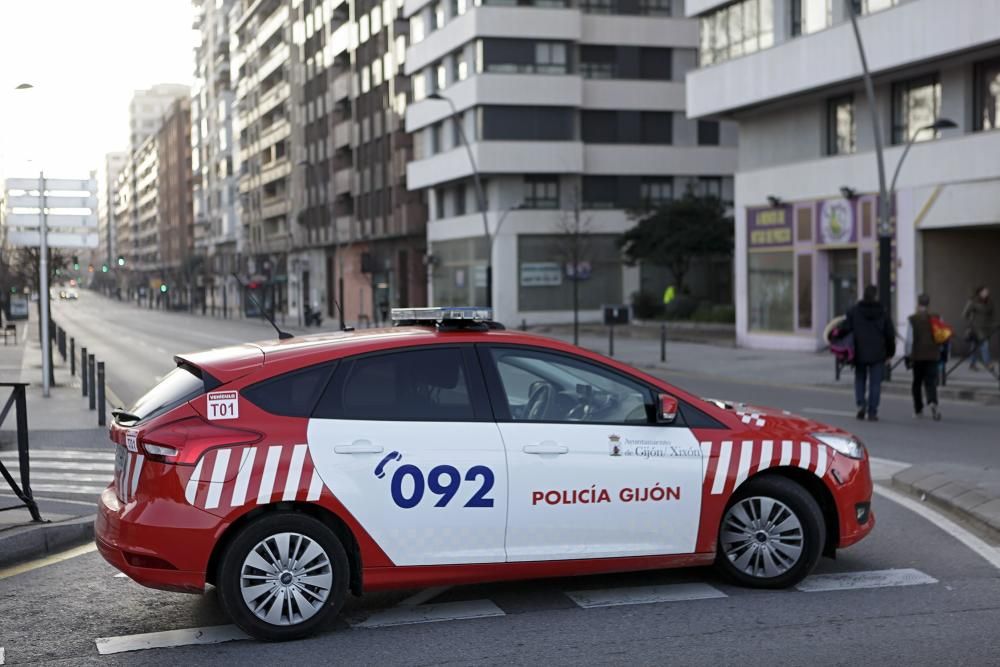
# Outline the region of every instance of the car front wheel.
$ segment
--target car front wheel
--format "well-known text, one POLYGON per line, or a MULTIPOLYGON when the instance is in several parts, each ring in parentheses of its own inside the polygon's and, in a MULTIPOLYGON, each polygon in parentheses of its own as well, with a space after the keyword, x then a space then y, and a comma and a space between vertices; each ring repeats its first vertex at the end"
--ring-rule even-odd
POLYGON ((221 603, 235 624, 254 638, 270 641, 295 639, 310 634, 339 612, 344 602, 350 576, 346 553, 339 539, 326 525, 312 517, 292 512, 275 512, 263 516, 241 530, 226 549, 217 578, 221 603))
POLYGON ((824 549, 826 530, 823 514, 815 499, 799 484, 780 476, 766 476, 751 480, 735 494, 724 514, 719 531, 717 563, 725 573, 742 585, 758 588, 783 588, 797 584, 812 571, 824 549))

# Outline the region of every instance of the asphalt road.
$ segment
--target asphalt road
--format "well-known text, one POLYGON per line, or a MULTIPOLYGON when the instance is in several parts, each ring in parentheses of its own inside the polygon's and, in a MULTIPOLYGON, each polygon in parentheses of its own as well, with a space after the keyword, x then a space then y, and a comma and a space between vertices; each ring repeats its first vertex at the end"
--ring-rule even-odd
POLYGON ((94 552, 0 581, 0 644, 5 648, 7 663, 162 665, 191 664, 496 665, 666 664, 677 665, 832 665, 836 664, 997 665, 1000 621, 1000 573, 940 529, 895 504, 876 497, 878 524, 873 536, 831 560, 824 559, 808 585, 830 587, 829 573, 855 573, 836 582, 847 589, 811 591, 752 591, 730 585, 709 568, 452 588, 427 601, 426 611, 466 607, 491 610, 492 617, 377 627, 413 591, 351 598, 341 618, 313 638, 285 644, 263 644, 247 640, 208 645, 190 644, 214 629, 177 633, 165 639, 177 646, 98 655, 97 638, 114 638, 105 648, 123 648, 149 640, 136 634, 211 628, 227 623, 213 591, 201 596, 153 591, 121 577, 94 552), (712 598, 636 604, 645 586, 665 586, 665 590, 688 591, 692 586, 712 593, 712 598), (860 588, 866 581, 893 582, 867 573, 893 569, 914 584, 860 588), (595 599, 597 590, 615 605, 587 608, 573 600, 595 599))

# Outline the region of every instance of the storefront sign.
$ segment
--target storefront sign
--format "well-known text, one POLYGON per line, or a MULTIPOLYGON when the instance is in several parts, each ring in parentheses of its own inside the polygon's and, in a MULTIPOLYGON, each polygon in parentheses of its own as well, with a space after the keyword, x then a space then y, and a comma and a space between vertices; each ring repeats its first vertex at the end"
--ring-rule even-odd
POLYGON ((562 284, 562 269, 559 263, 555 262, 525 262, 520 264, 520 285, 523 287, 535 287, 558 286, 562 284))
POLYGON ((819 202, 818 227, 817 237, 819 245, 840 245, 856 243, 858 238, 856 219, 856 208, 854 200, 842 199, 823 200, 819 202))
POLYGON ((792 245, 793 240, 792 231, 792 208, 789 204, 776 207, 754 208, 747 208, 747 225, 749 246, 754 248, 792 245))

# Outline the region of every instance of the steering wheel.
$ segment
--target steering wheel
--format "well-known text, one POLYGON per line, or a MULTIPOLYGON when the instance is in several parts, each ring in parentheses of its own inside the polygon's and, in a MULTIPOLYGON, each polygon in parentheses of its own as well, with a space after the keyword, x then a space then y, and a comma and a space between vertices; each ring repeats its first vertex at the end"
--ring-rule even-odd
POLYGON ((524 410, 524 419, 530 421, 537 421, 543 419, 548 412, 554 393, 552 385, 543 381, 534 381, 529 388, 529 397, 524 410))

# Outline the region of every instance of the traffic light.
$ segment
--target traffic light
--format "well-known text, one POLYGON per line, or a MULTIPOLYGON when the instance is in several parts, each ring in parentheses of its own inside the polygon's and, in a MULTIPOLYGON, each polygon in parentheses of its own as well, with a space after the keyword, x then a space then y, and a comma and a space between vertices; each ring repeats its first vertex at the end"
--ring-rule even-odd
POLYGON ((74 271, 79 271, 80 267, 80 265, 79 260, 77 255, 72 256, 73 263, 73 267, 74 271))
POLYGON ((117 259, 117 265, 120 267, 125 266, 126 262, 125 257, 120 255, 117 259))
POLYGON ((160 289, 161 293, 166 293, 168 290, 168 286, 164 283, 160 285, 160 289))
POLYGON ((104 263, 106 264, 102 264, 102 273, 107 273, 109 270, 108 264, 104 263))

